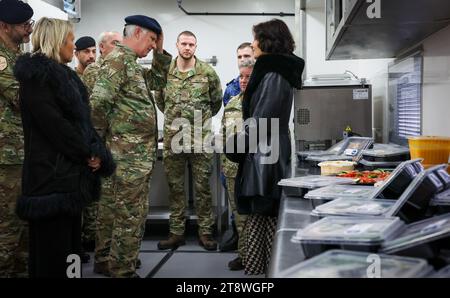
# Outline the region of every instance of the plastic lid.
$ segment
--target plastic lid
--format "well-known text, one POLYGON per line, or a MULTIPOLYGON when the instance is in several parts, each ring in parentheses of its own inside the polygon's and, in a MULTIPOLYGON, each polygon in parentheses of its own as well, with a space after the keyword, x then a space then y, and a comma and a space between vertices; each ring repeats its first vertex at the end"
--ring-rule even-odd
MULTIPOLYGON (((442 190, 443 184, 434 172, 447 167, 446 165, 439 165, 428 169, 424 172, 418 174, 418 175, 399 198, 394 205, 387 214, 387 216, 395 216, 408 201, 412 199, 415 199, 414 195, 416 191, 421 185, 426 178, 428 178, 438 190, 442 190)), ((429 201, 432 199, 428 197, 429 201)))
POLYGON ((411 224, 407 225, 403 231, 392 240, 385 242, 382 251, 390 254, 423 244, 424 243, 429 243, 442 238, 450 236, 450 214, 444 214, 444 215, 435 217, 411 224))
POLYGON ((365 166, 373 167, 377 167, 381 168, 385 167, 389 167, 391 168, 399 166, 402 162, 401 161, 395 162, 397 161, 378 161, 376 162, 372 161, 368 161, 364 159, 362 159, 358 162, 361 164, 365 166))
POLYGON ((433 278, 450 278, 450 265, 447 266, 443 268, 442 269, 431 276, 433 278))
POLYGON ((308 156, 306 159, 306 160, 311 161, 321 162, 330 161, 351 161, 352 159, 352 157, 351 156, 341 155, 324 155, 320 156, 308 156))
POLYGON ((358 199, 345 198, 341 198, 319 206, 312 212, 320 216, 382 216, 386 214, 395 203, 395 201, 389 200, 358 199))
POLYGON ((430 205, 435 206, 450 206, 450 189, 448 190, 447 190, 437 194, 432 200, 430 204, 430 205))
MULTIPOLYGON (((331 250, 326 252, 292 267, 280 273, 280 277, 285 278, 364 278, 373 277, 368 275, 368 268, 371 264, 370 260, 376 261, 376 259, 370 258, 372 255, 368 253, 339 250, 331 250)), ((430 273, 431 268, 424 259, 377 254, 372 257, 379 258, 381 267, 380 278, 407 278, 422 277, 430 273)))
POLYGON ((410 152, 409 148, 407 147, 400 146, 396 144, 374 144, 374 148, 372 149, 364 150, 363 152, 363 156, 369 156, 373 157, 382 158, 402 155, 409 154, 410 152))
POLYGON ((423 167, 420 162, 424 160, 422 159, 415 159, 413 160, 405 161, 400 164, 390 175, 376 190, 372 195, 371 198, 375 198, 379 197, 388 186, 395 181, 403 171, 408 171, 413 177, 417 175, 418 173, 423 171, 423 167))
POLYGON ((301 188, 314 189, 330 185, 341 184, 355 184, 354 180, 351 178, 347 178, 335 177, 315 175, 305 176, 286 179, 281 180, 277 185, 284 186, 296 187, 301 188))
POLYGON ((443 168, 436 171, 436 174, 442 182, 444 184, 444 188, 450 188, 450 174, 443 168))
POLYGON ((326 244, 343 245, 348 244, 369 246, 372 245, 380 245, 386 240, 390 238, 392 235, 405 225, 399 218, 380 218, 374 217, 370 218, 350 217, 326 217, 314 223, 299 231, 293 237, 291 241, 304 244, 326 244))
POLYGON ((357 198, 369 198, 376 189, 375 187, 371 186, 349 185, 331 185, 329 186, 310 191, 305 196, 306 199, 325 199, 332 200, 338 198, 345 197, 352 198, 350 197, 357 198))

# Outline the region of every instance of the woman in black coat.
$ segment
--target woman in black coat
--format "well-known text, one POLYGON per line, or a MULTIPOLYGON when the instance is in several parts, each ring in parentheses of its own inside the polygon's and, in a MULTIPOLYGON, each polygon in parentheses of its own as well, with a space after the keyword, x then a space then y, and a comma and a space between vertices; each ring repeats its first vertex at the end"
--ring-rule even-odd
POLYGON ((239 144, 245 144, 245 154, 229 153, 230 141, 226 149, 228 159, 239 163, 239 170, 236 178, 235 195, 238 213, 249 215, 246 227, 246 249, 247 255, 243 261, 246 274, 264 274, 270 261, 272 242, 276 227, 281 194, 281 189, 277 183, 288 176, 291 152, 289 122, 294 94, 294 89, 301 87, 301 78, 304 67, 304 61, 293 54, 295 44, 289 29, 283 21, 276 19, 258 24, 253 27, 254 40, 252 44, 257 61, 248 86, 244 95, 243 106, 243 116, 245 121, 244 130, 236 135, 233 141, 234 153, 239 144), (263 118, 268 122, 265 126, 263 118))
POLYGON ((66 272, 68 266, 67 259, 70 254, 80 254, 81 242, 81 211, 87 202, 98 199, 101 187, 100 176, 111 176, 115 168, 111 155, 91 124, 88 96, 85 88, 75 72, 65 65, 72 60, 74 47, 73 27, 69 22, 55 19, 43 18, 37 23, 32 40, 34 52, 19 57, 15 67, 15 75, 20 84, 20 99, 24 136, 25 154, 22 178, 22 196, 18 199, 17 210, 19 217, 29 222, 30 245, 29 258, 29 269, 30 277, 67 277, 66 272))

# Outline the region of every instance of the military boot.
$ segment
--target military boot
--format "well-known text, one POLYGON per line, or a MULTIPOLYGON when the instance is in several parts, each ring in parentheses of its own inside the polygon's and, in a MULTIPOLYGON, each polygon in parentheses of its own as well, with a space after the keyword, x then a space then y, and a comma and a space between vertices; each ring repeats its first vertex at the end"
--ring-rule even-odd
POLYGON ((245 266, 244 266, 241 258, 239 256, 228 263, 228 268, 232 271, 239 271, 245 269, 245 266))
POLYGON ((203 247, 207 250, 214 251, 212 250, 217 250, 217 242, 211 237, 213 236, 209 234, 199 235, 199 245, 203 247))
POLYGON ((178 235, 170 233, 168 238, 169 239, 160 241, 157 246, 159 250, 174 249, 178 248, 178 247, 186 244, 184 235, 178 235))

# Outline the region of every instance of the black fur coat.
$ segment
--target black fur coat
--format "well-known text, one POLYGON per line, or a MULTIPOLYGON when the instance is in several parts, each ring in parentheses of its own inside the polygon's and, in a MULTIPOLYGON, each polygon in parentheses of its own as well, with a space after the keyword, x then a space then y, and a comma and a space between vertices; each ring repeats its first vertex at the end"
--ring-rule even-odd
POLYGON ((98 200, 101 189, 101 177, 111 176, 116 168, 111 154, 93 127, 90 116, 89 98, 85 87, 75 72, 68 67, 40 54, 31 55, 26 54, 18 58, 14 71, 16 77, 20 84, 20 95, 21 113, 24 133, 25 153, 22 178, 22 195, 18 201, 16 211, 20 218, 27 220, 38 220, 60 216, 80 214, 82 209, 88 202, 98 200), (87 160, 94 155, 102 160, 101 169, 94 174, 87 164, 87 160))

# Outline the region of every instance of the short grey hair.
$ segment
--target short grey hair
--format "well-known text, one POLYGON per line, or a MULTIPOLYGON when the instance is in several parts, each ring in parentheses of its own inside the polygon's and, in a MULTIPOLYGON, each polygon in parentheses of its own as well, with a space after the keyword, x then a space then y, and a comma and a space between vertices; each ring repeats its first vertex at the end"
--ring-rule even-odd
POLYGON ((251 59, 247 59, 243 61, 239 64, 239 69, 242 68, 253 68, 255 64, 255 60, 251 59))
POLYGON ((141 30, 145 33, 149 32, 150 31, 146 29, 136 25, 126 25, 124 29, 123 36, 128 38, 133 36, 134 33, 137 28, 141 28, 141 30))
POLYGON ((105 43, 112 35, 117 34, 118 34, 118 32, 112 31, 105 31, 107 32, 103 32, 99 35, 98 40, 98 44, 105 43))

